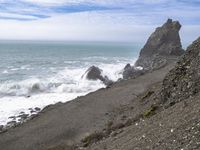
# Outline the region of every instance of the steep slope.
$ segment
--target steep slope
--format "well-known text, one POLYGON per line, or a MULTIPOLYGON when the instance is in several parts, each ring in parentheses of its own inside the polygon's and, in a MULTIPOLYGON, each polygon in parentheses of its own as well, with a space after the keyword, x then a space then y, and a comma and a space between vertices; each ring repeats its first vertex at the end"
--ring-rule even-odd
POLYGON ((170 71, 168 75, 166 77, 163 82, 162 97, 162 101, 169 104, 173 104, 184 99, 195 96, 200 90, 200 38, 197 39, 197 40, 193 42, 193 44, 189 46, 187 50, 185 55, 178 61, 178 63, 174 69, 170 71))
POLYGON ((185 55, 181 58, 173 69, 167 74, 162 83, 158 84, 156 87, 152 86, 149 89, 146 94, 142 94, 125 108, 123 108, 125 111, 119 115, 124 115, 131 114, 129 118, 133 117, 137 110, 133 109, 128 109, 129 105, 130 106, 137 101, 142 105, 137 105, 138 108, 142 113, 139 118, 132 120, 132 122, 128 124, 124 124, 124 126, 114 131, 115 133, 102 140, 88 146, 86 150, 100 150, 104 149, 111 150, 171 150, 200 150, 200 117, 199 119, 200 111, 200 42, 200 38, 198 38, 193 44, 189 46, 187 50, 185 55), (151 104, 149 109, 145 109, 144 105, 147 105, 148 103, 151 104))

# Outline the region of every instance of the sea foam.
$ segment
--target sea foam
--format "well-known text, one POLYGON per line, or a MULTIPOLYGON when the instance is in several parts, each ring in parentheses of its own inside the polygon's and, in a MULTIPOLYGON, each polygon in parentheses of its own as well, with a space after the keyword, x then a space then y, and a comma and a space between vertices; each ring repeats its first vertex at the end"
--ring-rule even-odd
MULTIPOLYGON (((92 64, 87 62, 88 63, 81 67, 66 67, 60 70, 61 71, 57 70, 56 74, 52 74, 51 76, 45 77, 36 77, 32 76, 24 80, 18 81, 6 81, 0 85, 0 125, 6 125, 10 121, 9 116, 15 116, 21 112, 26 112, 24 113, 30 114, 30 108, 40 107, 42 110, 45 106, 59 102, 66 102, 74 99, 79 96, 83 96, 89 93, 105 87, 105 85, 100 81, 90 81, 82 77, 85 72, 92 64)), ((94 64, 103 70, 103 74, 109 77, 111 80, 116 81, 120 78, 122 78, 122 71, 126 63, 133 63, 135 62, 127 59, 122 61, 115 61, 115 63, 100 63, 94 64)), ((94 59, 93 57, 89 59, 94 59)))

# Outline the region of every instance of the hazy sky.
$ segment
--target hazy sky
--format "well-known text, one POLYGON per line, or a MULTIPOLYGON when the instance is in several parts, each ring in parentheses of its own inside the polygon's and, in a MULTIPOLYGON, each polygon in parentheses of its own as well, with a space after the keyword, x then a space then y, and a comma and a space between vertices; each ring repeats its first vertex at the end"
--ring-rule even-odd
POLYGON ((144 42, 148 37, 150 33, 154 31, 154 28, 162 24, 169 18, 180 21, 183 26, 181 33, 182 41, 185 43, 191 42, 200 35, 200 0, 0 0, 0 39, 18 39, 41 40, 86 40, 93 41, 91 40, 104 41, 121 41, 144 42))

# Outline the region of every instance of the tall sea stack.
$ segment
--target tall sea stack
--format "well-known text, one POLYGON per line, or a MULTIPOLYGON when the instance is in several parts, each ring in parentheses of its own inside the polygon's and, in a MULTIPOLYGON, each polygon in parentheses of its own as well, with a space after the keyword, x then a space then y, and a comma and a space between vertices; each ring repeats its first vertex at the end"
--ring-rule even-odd
POLYGON ((141 49, 139 58, 135 64, 135 66, 140 66, 147 70, 157 69, 158 68, 163 66, 167 62, 168 58, 173 57, 181 56, 184 52, 184 50, 182 48, 179 32, 181 28, 181 24, 177 21, 172 21, 172 19, 168 19, 166 23, 160 27, 156 28, 155 32, 153 33, 152 33, 147 42, 142 49, 141 49))

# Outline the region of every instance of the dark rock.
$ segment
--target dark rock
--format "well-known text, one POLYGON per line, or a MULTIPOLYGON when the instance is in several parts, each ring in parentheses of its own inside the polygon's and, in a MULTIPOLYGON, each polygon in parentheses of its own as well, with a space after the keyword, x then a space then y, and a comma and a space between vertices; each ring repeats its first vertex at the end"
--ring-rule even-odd
POLYGON ((127 64, 124 69, 123 74, 123 79, 135 78, 145 73, 145 70, 136 68, 135 67, 130 65, 131 64, 127 64))
POLYGON ((102 74, 101 76, 102 70, 95 66, 90 67, 86 72, 87 72, 86 78, 90 80, 98 80, 98 79, 102 80, 102 74))
POLYGON ((23 112, 18 113, 21 114, 25 114, 25 112, 21 111, 23 112))
POLYGON ((9 127, 14 127, 18 124, 17 123, 16 121, 12 121, 8 122, 6 126, 9 127))
POLYGON ((40 111, 41 109, 39 107, 35 107, 35 111, 40 111))
POLYGON ((30 112, 31 114, 37 112, 35 110, 31 110, 30 112))
POLYGON ((27 114, 22 114, 16 117, 20 118, 22 120, 26 120, 27 119, 29 115, 27 114))
POLYGON ((4 126, 2 125, 0 125, 0 132, 3 131, 4 126))
POLYGON ((138 60, 136 61, 135 66, 140 66, 144 68, 145 69, 150 70, 159 68, 165 65, 167 61, 168 57, 172 56, 174 57, 181 56, 184 52, 184 50, 182 48, 181 42, 180 40, 179 31, 181 27, 180 23, 177 21, 172 21, 172 19, 168 19, 166 23, 161 27, 158 27, 155 31, 149 38, 147 42, 140 52, 140 55, 138 60))
POLYGON ((10 116, 9 119, 11 119, 15 120, 16 118, 16 116, 10 116))
POLYGON ((87 70, 85 74, 86 74, 86 78, 89 80, 98 80, 102 81, 105 85, 110 86, 113 82, 110 80, 109 79, 107 76, 103 76, 102 74, 102 70, 95 66, 93 66, 91 67, 87 70))
POLYGON ((168 105, 170 105, 180 101, 187 98, 192 97, 200 92, 200 42, 200 38, 198 38, 193 44, 189 46, 187 50, 185 55, 179 60, 175 68, 170 71, 165 78, 163 82, 163 87, 161 92, 161 96, 162 102, 163 102, 168 105))

